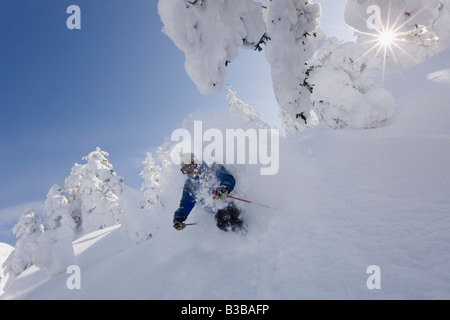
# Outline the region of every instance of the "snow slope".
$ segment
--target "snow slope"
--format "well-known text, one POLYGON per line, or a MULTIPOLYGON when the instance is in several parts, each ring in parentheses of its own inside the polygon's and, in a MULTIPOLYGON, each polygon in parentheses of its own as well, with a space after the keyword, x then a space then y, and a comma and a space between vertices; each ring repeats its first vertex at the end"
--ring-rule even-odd
POLYGON ((183 177, 175 176, 171 182, 172 194, 166 198, 166 209, 154 212, 158 226, 152 238, 136 246, 121 232, 120 226, 93 232, 73 242, 77 263, 81 271, 81 289, 69 290, 65 284, 70 274, 64 274, 48 279, 45 271, 30 267, 6 287, 2 299, 450 299, 450 198, 448 192, 450 185, 450 129, 447 123, 450 115, 450 49, 446 49, 389 84, 388 88, 396 98, 396 114, 383 128, 371 130, 331 130, 321 125, 280 142, 280 172, 273 176, 260 176, 257 166, 231 167, 237 178, 236 195, 273 206, 276 210, 241 204, 243 215, 249 225, 248 235, 225 233, 215 227, 213 218, 196 207, 187 220, 199 223, 180 232, 171 228, 172 215, 178 204, 183 177), (369 290, 366 284, 369 276, 366 269, 373 264, 380 267, 381 289, 369 290))

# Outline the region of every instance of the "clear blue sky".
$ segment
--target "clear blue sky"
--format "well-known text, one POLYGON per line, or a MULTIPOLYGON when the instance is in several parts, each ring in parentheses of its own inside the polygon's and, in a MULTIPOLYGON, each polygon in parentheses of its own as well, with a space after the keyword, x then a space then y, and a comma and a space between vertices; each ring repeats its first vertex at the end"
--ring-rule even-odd
MULTIPOLYGON (((162 24, 157 14, 157 0, 0 0, 0 153, 0 215, 0 229, 11 228, 23 210, 17 213, 13 221, 9 208, 33 201, 44 201, 49 188, 55 183, 63 184, 75 162, 85 163, 80 159, 98 146, 110 153, 109 160, 118 174, 123 176, 127 185, 138 189, 143 181, 139 176, 146 151, 153 152, 191 112, 219 110, 227 107, 225 91, 211 96, 202 96, 184 71, 184 54, 161 32, 162 24), (67 7, 74 4, 81 8, 81 30, 70 30, 66 28, 67 7)), ((229 66, 227 80, 242 100, 251 105, 269 121, 276 122, 277 111, 272 91, 269 68, 265 61, 264 52, 243 52, 241 56, 229 66)), ((323 11, 322 25, 327 34, 350 40, 351 32, 344 24, 343 13, 346 0, 321 0, 323 11)), ((11 242, 3 230, 0 234, 0 242, 11 242)))

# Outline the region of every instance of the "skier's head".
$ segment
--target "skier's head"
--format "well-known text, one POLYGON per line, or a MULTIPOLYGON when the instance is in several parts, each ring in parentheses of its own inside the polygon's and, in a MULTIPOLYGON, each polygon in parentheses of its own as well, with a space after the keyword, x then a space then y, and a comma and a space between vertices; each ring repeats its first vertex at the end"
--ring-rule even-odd
POLYGON ((198 173, 199 162, 193 153, 185 153, 181 156, 180 160, 181 172, 188 175, 192 177, 196 176, 198 173))

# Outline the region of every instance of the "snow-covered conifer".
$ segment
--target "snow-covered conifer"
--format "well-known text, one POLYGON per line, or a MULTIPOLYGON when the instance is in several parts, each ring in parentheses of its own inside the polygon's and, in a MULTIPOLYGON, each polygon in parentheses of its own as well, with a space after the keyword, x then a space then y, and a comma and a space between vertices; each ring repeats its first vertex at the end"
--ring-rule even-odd
POLYGON ((230 113, 236 115, 240 118, 245 120, 247 122, 251 122, 255 123, 258 127, 263 128, 269 128, 268 124, 262 120, 260 115, 254 108, 247 104, 237 97, 237 92, 233 91, 231 86, 228 86, 227 89, 228 95, 227 93, 228 105, 230 113))
POLYGON ((164 25, 163 32, 170 37, 177 47, 185 53, 185 67, 187 73, 202 94, 210 94, 222 90, 226 73, 225 67, 237 57, 239 48, 260 49, 263 42, 267 40, 266 34, 266 27, 262 15, 262 6, 252 0, 236 0, 216 1, 194 0, 160 0, 158 4, 158 11, 164 25))
POLYGON ((162 199, 165 177, 171 168, 170 153, 170 145, 167 141, 163 146, 157 148, 156 152, 161 165, 157 164, 152 153, 148 152, 144 161, 143 160, 144 167, 140 173, 140 175, 144 180, 141 186, 141 193, 135 192, 130 187, 124 188, 124 196, 121 200, 124 212, 121 217, 120 222, 122 226, 122 231, 128 235, 133 242, 140 243, 150 238, 157 228, 155 224, 155 220, 162 211, 157 209, 164 209, 163 199, 162 199))
POLYGON ((161 174, 161 166, 157 165, 153 157, 151 152, 146 152, 146 157, 143 163, 144 167, 141 172, 140 175, 144 180, 141 187, 141 191, 143 191, 144 195, 147 200, 146 202, 146 206, 151 209, 159 202, 159 193, 161 174))
POLYGON ((71 205, 63 194, 63 188, 56 184, 51 187, 47 195, 44 208, 44 216, 48 218, 46 224, 46 229, 56 229, 62 226, 66 226, 74 232, 76 232, 77 222, 78 216, 72 217, 73 209, 71 205))
POLYGON ((320 46, 325 36, 319 25, 319 18, 321 14, 321 8, 319 4, 298 0, 272 0, 268 9, 267 23, 268 35, 271 40, 267 43, 266 56, 270 65, 275 96, 280 107, 284 112, 285 116, 289 116, 290 120, 284 123, 293 126, 285 129, 289 132, 295 127, 295 131, 306 127, 306 123, 301 115, 308 117, 312 108, 311 94, 314 86, 309 77, 310 68, 306 63, 320 46))
POLYGON ((18 238, 13 252, 7 258, 2 267, 5 269, 4 274, 9 276, 9 278, 14 277, 32 265, 33 265, 33 256, 38 244, 38 240, 42 232, 40 227, 41 219, 32 208, 27 208, 22 214, 17 223, 12 230, 13 234, 18 238))
POLYGON ((72 242, 76 225, 74 220, 71 216, 71 207, 64 195, 62 195, 62 187, 55 185, 50 188, 48 193, 44 208, 44 216, 48 218, 45 226, 41 224, 42 220, 33 210, 27 209, 22 215, 18 222, 13 229, 13 233, 19 238, 13 252, 5 263, 6 267, 6 272, 14 277, 27 268, 32 265, 42 268, 48 271, 50 275, 56 275, 65 271, 68 265, 72 264, 74 257, 72 242))
POLYGON ((172 167, 171 152, 171 144, 169 140, 166 140, 163 144, 163 145, 158 147, 156 151, 157 155, 158 153, 158 158, 161 164, 162 174, 163 174, 172 167))
POLYGON ((119 199, 122 192, 122 187, 123 179, 113 171, 113 167, 106 158, 109 154, 97 147, 96 150, 81 159, 88 161, 83 165, 75 164, 71 171, 71 175, 65 179, 65 190, 67 193, 67 199, 73 206, 72 217, 80 219, 79 228, 86 232, 88 232, 114 225, 119 222, 121 211, 119 199))
POLYGON ((44 213, 46 220, 45 226, 39 225, 40 219, 34 211, 30 209, 24 212, 18 222, 13 229, 13 233, 19 238, 14 251, 5 263, 6 273, 15 276, 31 265, 35 265, 48 271, 50 275, 56 275, 65 271, 68 265, 72 264, 75 256, 72 244, 75 235, 81 231, 90 232, 118 223, 122 212, 120 201, 123 179, 114 172, 113 167, 106 158, 110 154, 97 148, 82 159, 87 161, 85 165, 75 164, 70 175, 66 178, 64 188, 56 184, 50 188, 45 202, 44 213))

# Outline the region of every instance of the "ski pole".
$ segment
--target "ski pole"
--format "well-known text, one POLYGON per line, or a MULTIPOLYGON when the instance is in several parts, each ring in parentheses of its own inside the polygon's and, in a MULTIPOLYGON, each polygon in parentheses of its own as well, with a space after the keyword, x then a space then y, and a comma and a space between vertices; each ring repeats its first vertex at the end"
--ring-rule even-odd
MULTIPOLYGON (((244 202, 251 204, 257 205, 263 207, 275 210, 275 209, 269 206, 263 204, 257 203, 247 200, 235 197, 228 195, 227 196, 227 197, 232 199, 244 202)), ((213 195, 215 194, 215 190, 213 190, 213 195)))
POLYGON ((275 209, 271 207, 263 204, 252 202, 248 200, 242 199, 236 197, 230 196, 229 195, 226 197, 233 199, 244 202, 251 204, 252 204, 263 207, 271 209, 275 209))
POLYGON ((244 199, 242 199, 228 195, 227 196, 227 197, 233 199, 237 200, 251 204, 253 204, 252 202, 244 199))

